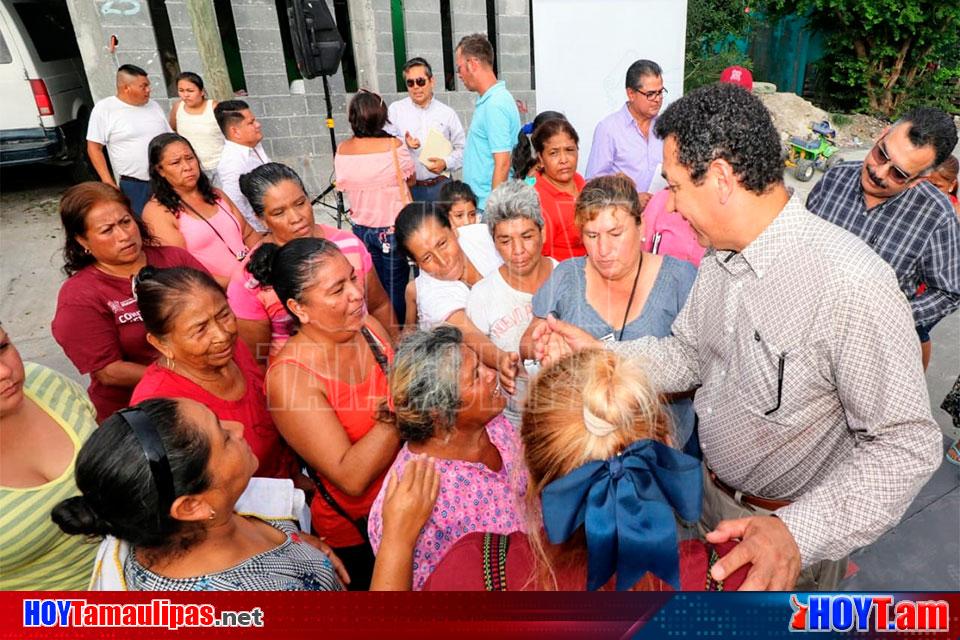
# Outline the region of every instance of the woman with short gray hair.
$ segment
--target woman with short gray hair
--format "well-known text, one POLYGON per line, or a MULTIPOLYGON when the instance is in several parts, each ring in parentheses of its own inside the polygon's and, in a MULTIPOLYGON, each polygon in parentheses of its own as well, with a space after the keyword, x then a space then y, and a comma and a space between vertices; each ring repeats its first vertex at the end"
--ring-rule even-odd
MULTIPOLYGON (((544 224, 539 197, 533 187, 521 181, 507 181, 496 188, 488 198, 484 218, 503 263, 474 286, 467 301, 467 315, 477 328, 504 352, 518 353, 522 336, 533 318, 532 305, 533 294, 550 278, 556 263, 554 259, 543 256, 544 224)), ((507 418, 519 425, 520 409, 523 403, 524 373, 521 369, 517 384, 517 392, 508 400, 507 418)), ((528 375, 534 375, 533 360, 522 363, 528 375)))
MULTIPOLYGON (((524 530, 526 478, 518 432, 502 414, 505 402, 498 388, 496 373, 482 364, 472 350, 464 344, 462 332, 457 327, 442 325, 429 330, 417 332, 405 338, 398 349, 389 375, 391 404, 402 439, 406 441, 389 472, 401 476, 405 467, 422 455, 431 456, 441 474, 440 497, 432 515, 421 531, 414 552, 413 589, 419 590, 449 548, 461 537, 473 531, 491 531, 504 534, 524 530)), ((370 510, 369 531, 371 544, 376 552, 381 542, 383 489, 370 510)))

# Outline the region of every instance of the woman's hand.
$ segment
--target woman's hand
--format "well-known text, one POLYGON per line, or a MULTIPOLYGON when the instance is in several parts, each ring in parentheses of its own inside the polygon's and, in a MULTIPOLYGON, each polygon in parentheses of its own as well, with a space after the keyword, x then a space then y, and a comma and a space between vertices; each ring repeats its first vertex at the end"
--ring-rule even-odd
POLYGON ((514 394, 516 390, 516 380, 519 370, 519 354, 514 352, 502 352, 498 359, 497 367, 500 385, 505 392, 510 395, 514 394))
POLYGON ((384 499, 382 516, 383 524, 383 539, 391 538, 400 544, 408 543, 411 549, 415 543, 423 526, 432 512, 439 492, 440 478, 432 457, 419 457, 408 464, 404 469, 402 478, 398 480, 396 470, 390 473, 384 499))
POLYGON ((350 585, 350 577, 343 563, 337 556, 331 547, 324 542, 321 538, 301 532, 296 535, 304 542, 316 548, 328 557, 337 574, 344 585, 350 585))
POLYGON ((382 539, 376 558, 370 591, 397 591, 410 590, 412 585, 414 548, 423 526, 431 514, 439 492, 440 478, 432 457, 418 457, 406 466, 402 478, 398 480, 396 473, 391 471, 385 492, 382 515, 382 539))

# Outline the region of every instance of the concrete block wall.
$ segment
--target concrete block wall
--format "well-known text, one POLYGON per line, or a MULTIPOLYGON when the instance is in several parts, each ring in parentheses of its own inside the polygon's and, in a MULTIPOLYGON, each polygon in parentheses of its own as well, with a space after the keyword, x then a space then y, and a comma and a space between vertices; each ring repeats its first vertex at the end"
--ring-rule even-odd
POLYGON ((445 69, 443 62, 443 50, 440 11, 440 0, 404 0, 406 45, 409 58, 419 56, 427 59, 430 63, 439 88, 443 91, 445 73, 456 73, 455 69, 445 69))
MULTIPOLYGON (((110 56, 115 61, 112 68, 97 67, 95 73, 104 78, 99 82, 91 82, 91 91, 95 101, 115 94, 115 75, 117 67, 124 64, 133 64, 147 71, 151 82, 153 94, 164 105, 167 97, 165 82, 149 9, 146 2, 122 2, 107 0, 97 0, 96 4, 101 46, 107 48, 111 35, 116 35, 119 43, 114 54, 110 56)), ((74 5, 83 0, 73 0, 74 5)), ((88 56, 84 56, 86 68, 88 56)), ((82 28, 74 27, 78 32, 82 28)))
MULTIPOLYGON (((301 174, 312 196, 325 189, 332 177, 332 157, 322 78, 306 80, 292 88, 287 79, 280 33, 281 20, 286 21, 286 16, 278 16, 274 0, 232 0, 231 4, 240 48, 248 94, 244 97, 264 127, 264 148, 273 160, 288 164, 301 174)), ((390 0, 351 0, 349 5, 360 86, 379 91, 387 103, 406 97, 405 92, 396 92, 396 85, 390 0)), ((422 56, 430 60, 438 81, 436 98, 454 108, 468 128, 477 95, 464 89, 457 78, 457 91, 444 92, 440 7, 440 0, 404 0, 407 57, 422 56)), ((112 32, 121 39, 116 61, 140 65, 149 72, 158 104, 169 109, 160 62, 146 1, 141 3, 142 10, 132 16, 103 11, 112 7, 107 0, 96 1, 99 32, 105 44, 112 32)), ((535 113, 535 94, 530 89, 529 56, 529 21, 527 0, 498 0, 498 42, 501 76, 515 97, 527 103, 531 113, 521 119, 530 120, 535 113)), ((167 8, 181 69, 204 73, 185 0, 166 0, 167 8)), ((487 33, 486 0, 452 0, 451 5, 454 47, 462 36, 472 33, 487 33)), ((346 113, 351 94, 346 94, 342 71, 328 79, 338 144, 351 135, 346 113)), ((112 94, 112 85, 109 93, 94 96, 97 100, 112 94)), ((99 75, 112 75, 116 66, 99 75)), ((67 0, 74 5, 84 0, 67 0)), ((332 0, 327 1, 333 15, 332 0)))
POLYGON ((203 76, 203 65, 193 33, 192 25, 186 3, 182 0, 166 0, 166 6, 176 47, 178 59, 181 71, 192 71, 203 76))

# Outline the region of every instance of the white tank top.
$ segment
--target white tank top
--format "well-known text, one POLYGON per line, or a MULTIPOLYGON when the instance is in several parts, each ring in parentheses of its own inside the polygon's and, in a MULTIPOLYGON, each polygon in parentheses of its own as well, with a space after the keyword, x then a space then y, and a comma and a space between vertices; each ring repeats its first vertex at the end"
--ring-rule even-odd
POLYGON ((175 115, 177 132, 191 142, 204 171, 214 171, 218 166, 224 142, 224 138, 216 121, 213 111, 213 100, 207 100, 203 112, 196 115, 188 113, 185 109, 182 100, 178 105, 175 115))

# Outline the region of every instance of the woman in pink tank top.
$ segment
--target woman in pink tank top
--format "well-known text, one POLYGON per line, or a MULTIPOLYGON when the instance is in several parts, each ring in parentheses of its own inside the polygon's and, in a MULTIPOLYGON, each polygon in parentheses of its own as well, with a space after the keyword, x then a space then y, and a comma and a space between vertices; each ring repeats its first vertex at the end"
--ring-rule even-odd
POLYGON ((197 157, 189 141, 177 134, 160 134, 152 140, 148 149, 151 187, 154 195, 144 208, 143 218, 154 236, 163 245, 178 246, 186 249, 207 268, 221 286, 226 287, 235 272, 240 271, 249 249, 258 243, 259 237, 224 193, 212 187, 208 178, 201 170, 197 157))
MULTIPOLYGON (((293 239, 305 237, 323 238, 335 243, 354 268, 363 285, 368 313, 385 327, 391 342, 395 341, 399 333, 392 305, 375 272, 370 254, 362 242, 351 231, 316 223, 310 199, 298 174, 288 166, 278 163, 266 163, 241 177, 240 188, 256 215, 269 230, 262 240, 282 246, 293 239)), ((292 319, 271 287, 263 285, 244 268, 235 273, 228 288, 228 299, 237 318, 241 338, 263 363, 278 352, 292 333, 292 319)))
POLYGON ((326 539, 346 566, 351 577, 350 589, 363 590, 369 585, 373 567, 373 555, 366 532, 366 518, 382 483, 386 471, 399 449, 399 434, 391 421, 380 419, 387 402, 386 369, 394 354, 381 324, 367 314, 361 286, 355 270, 333 242, 317 238, 297 238, 281 246, 265 243, 253 253, 247 268, 258 281, 271 285, 300 328, 286 343, 267 370, 266 385, 268 408, 283 438, 303 460, 318 485, 311 506, 314 533, 326 539))

